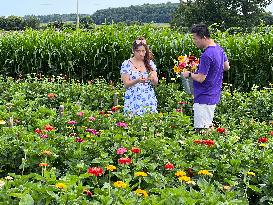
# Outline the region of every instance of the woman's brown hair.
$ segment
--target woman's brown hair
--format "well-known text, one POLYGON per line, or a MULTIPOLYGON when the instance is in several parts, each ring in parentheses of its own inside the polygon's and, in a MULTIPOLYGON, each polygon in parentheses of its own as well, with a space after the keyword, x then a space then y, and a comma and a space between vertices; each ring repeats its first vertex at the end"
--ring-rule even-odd
POLYGON ((143 37, 138 37, 134 42, 132 47, 133 51, 137 50, 139 48, 137 47, 143 46, 145 48, 146 52, 145 56, 144 57, 144 64, 149 74, 152 70, 153 70, 150 64, 150 60, 154 59, 153 58, 153 54, 149 48, 148 47, 147 42, 146 44, 146 39, 143 37))

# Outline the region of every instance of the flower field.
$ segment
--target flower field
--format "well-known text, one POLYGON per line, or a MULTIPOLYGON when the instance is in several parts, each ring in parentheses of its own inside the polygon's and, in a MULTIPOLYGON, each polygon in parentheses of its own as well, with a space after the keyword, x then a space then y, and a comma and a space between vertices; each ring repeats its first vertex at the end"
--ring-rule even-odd
POLYGON ((129 118, 123 115, 122 110, 124 88, 120 85, 109 84, 102 80, 92 81, 85 85, 76 81, 67 82, 59 76, 53 79, 39 79, 31 75, 27 78, 20 81, 1 77, 0 100, 0 204, 131 204, 273 204, 273 175, 271 171, 273 167, 272 149, 273 145, 273 92, 271 87, 259 90, 255 87, 248 93, 240 93, 235 90, 232 94, 225 86, 223 91, 221 104, 217 107, 215 130, 200 134, 194 133, 192 125, 192 98, 179 90, 177 83, 167 84, 162 80, 156 90, 159 106, 159 113, 140 117, 129 118), (112 104, 115 95, 117 105, 112 104))

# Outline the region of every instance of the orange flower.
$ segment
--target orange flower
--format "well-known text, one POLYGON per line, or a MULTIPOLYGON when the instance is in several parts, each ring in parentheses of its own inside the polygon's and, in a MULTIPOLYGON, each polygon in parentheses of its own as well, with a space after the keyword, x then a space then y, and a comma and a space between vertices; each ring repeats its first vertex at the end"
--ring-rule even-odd
POLYGON ((53 126, 49 125, 45 125, 44 129, 47 131, 51 131, 55 129, 53 126))
POLYGON ((40 162, 39 167, 47 167, 48 165, 48 163, 41 163, 40 162))
POLYGON ((51 98, 51 100, 56 98, 57 96, 57 94, 53 93, 48 93, 48 95, 47 95, 50 100, 51 98))

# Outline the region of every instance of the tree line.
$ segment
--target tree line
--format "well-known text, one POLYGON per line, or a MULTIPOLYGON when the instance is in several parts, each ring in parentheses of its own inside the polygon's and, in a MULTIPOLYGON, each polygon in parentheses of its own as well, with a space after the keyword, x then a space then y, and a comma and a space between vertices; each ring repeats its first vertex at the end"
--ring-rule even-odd
MULTIPOLYGON (((180 0, 180 3, 144 4, 140 6, 136 6, 113 8, 103 9, 96 11, 93 15, 85 14, 80 14, 80 27, 87 29, 91 28, 95 25, 115 23, 122 22, 126 24, 147 23, 155 22, 156 23, 169 23, 174 27, 183 27, 187 28, 196 23, 203 22, 209 24, 207 25, 218 24, 224 30, 233 27, 251 28, 261 24, 268 25, 273 25, 273 17, 271 12, 266 12, 265 9, 273 0, 252 0, 248 1, 244 0, 180 0)), ((49 15, 40 15, 36 16, 32 15, 28 15, 23 17, 14 16, 4 17, 0 17, 0 29, 7 30, 23 30, 28 27, 30 28, 37 29, 45 27, 51 27, 60 28, 67 27, 75 29, 77 16, 76 14, 53 14, 49 15)))

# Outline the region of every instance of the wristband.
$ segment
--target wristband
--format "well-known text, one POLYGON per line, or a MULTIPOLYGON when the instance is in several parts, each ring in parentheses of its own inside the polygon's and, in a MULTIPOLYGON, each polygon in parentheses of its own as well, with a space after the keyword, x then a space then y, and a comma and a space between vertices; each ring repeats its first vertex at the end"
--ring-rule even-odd
POLYGON ((188 77, 191 78, 191 72, 190 72, 188 77))

